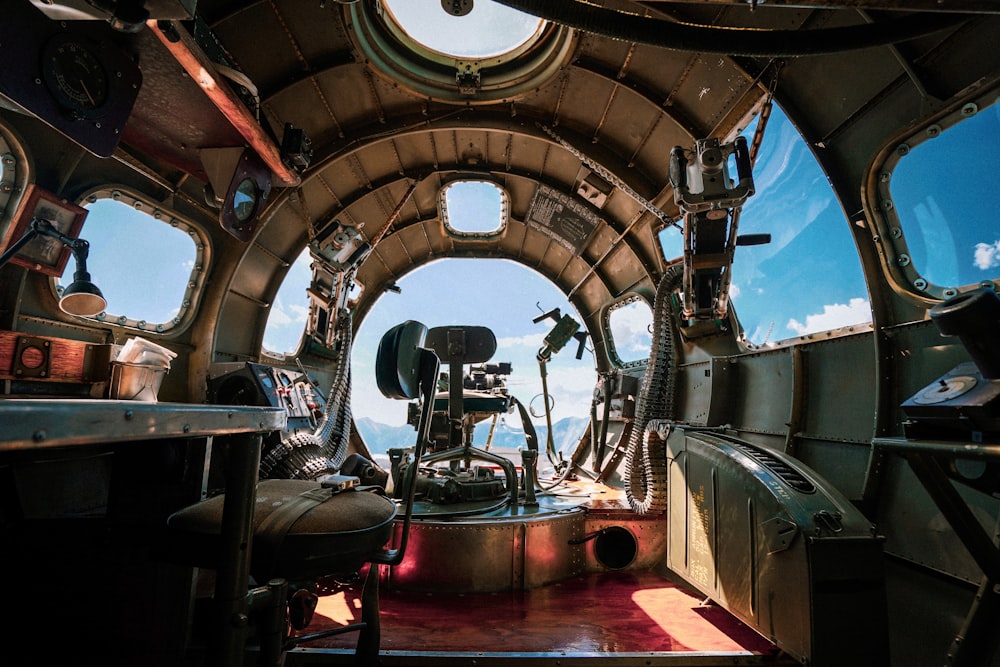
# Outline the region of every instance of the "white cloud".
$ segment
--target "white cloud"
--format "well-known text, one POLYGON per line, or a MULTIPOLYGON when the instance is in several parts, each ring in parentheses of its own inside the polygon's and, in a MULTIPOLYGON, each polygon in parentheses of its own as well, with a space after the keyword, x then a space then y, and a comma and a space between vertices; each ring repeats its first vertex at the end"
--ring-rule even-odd
POLYGON ((593 367, 580 362, 580 365, 550 369, 547 376, 547 382, 551 391, 555 390, 576 393, 583 391, 588 397, 592 394, 597 376, 593 367))
POLYGON ((861 298, 851 298, 848 304, 831 304, 823 306, 823 312, 807 315, 804 324, 793 318, 788 321, 787 328, 799 335, 803 335, 871 321, 871 309, 868 300, 861 298))
POLYGON ((771 341, 770 340, 774 325, 774 320, 768 322, 766 328, 762 324, 756 327, 752 334, 747 339, 759 345, 763 345, 771 341))
POLYGON ((651 345, 651 337, 650 328, 652 324, 652 312, 648 305, 643 302, 635 302, 626 306, 613 311, 610 318, 611 328, 615 346, 619 355, 626 354, 631 357, 637 352, 641 355, 648 353, 651 345))
POLYGON ((264 335, 263 347, 272 352, 290 352, 297 348, 308 317, 309 306, 296 304, 286 307, 280 296, 275 302, 269 315, 264 335))
POLYGON ((497 349, 508 349, 518 347, 526 347, 534 349, 540 348, 544 343, 545 333, 537 333, 523 336, 513 337, 503 337, 497 339, 497 349))
POLYGON ((294 319, 286 312, 281 301, 279 298, 274 304, 269 314, 268 325, 276 327, 284 326, 291 323, 294 319))
POLYGON ((406 424, 408 401, 387 399, 378 389, 374 379, 361 379, 361 374, 356 372, 358 368, 353 368, 356 379, 352 380, 351 410, 354 418, 368 417, 379 423, 394 425, 406 424))
MULTIPOLYGON (((553 420, 569 417, 588 416, 596 378, 596 372, 591 364, 584 361, 576 361, 571 355, 565 358, 555 357, 546 368, 546 381, 549 393, 555 403, 552 415, 553 420)), ((537 364, 530 366, 522 366, 519 371, 515 364, 515 371, 507 379, 506 385, 509 392, 526 406, 533 405, 540 416, 536 419, 536 423, 544 423, 543 413, 544 409, 540 396, 542 390, 540 373, 537 364)))
POLYGON ((268 324, 269 327, 284 327, 296 324, 300 324, 304 328, 306 322, 308 317, 309 309, 308 305, 300 305, 296 304, 286 307, 279 297, 275 302, 269 315, 268 324))
POLYGON ((973 262, 976 267, 982 270, 986 270, 1000 266, 1000 239, 992 244, 984 243, 978 243, 975 248, 973 262))
POLYGON ((303 327, 307 321, 309 312, 309 305, 292 305, 289 309, 291 312, 291 322, 301 323, 303 327))

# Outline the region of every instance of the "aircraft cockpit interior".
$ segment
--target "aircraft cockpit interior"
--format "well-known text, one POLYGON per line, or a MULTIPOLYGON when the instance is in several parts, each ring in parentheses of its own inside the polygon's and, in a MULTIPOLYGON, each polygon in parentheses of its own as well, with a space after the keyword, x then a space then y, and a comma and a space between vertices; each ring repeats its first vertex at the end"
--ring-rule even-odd
POLYGON ((11 582, 3 593, 5 663, 177 666, 478 665, 1000 667, 1000 221, 993 200, 1000 184, 1000 6, 996 0, 6 0, 0 20, 0 572, 11 582))

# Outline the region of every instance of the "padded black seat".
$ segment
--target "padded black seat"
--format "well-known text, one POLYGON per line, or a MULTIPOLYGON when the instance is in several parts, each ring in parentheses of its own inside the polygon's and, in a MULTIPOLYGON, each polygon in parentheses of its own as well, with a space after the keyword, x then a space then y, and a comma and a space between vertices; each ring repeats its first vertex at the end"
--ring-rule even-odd
MULTIPOLYGON (((397 508, 394 502, 380 494, 352 489, 333 494, 317 481, 271 479, 259 481, 254 512, 254 547, 251 554, 250 572, 259 583, 277 577, 297 581, 356 571, 389 540, 397 508)), ((184 560, 199 567, 216 568, 221 544, 223 496, 218 496, 179 510, 168 519, 174 548, 185 554, 184 560)))
MULTIPOLYGON (((375 664, 380 642, 378 586, 380 565, 397 566, 404 557, 413 510, 416 475, 411 476, 401 496, 405 509, 397 547, 388 547, 397 514, 397 503, 378 492, 348 485, 358 478, 335 475, 316 480, 268 479, 257 482, 251 539, 249 572, 261 586, 238 599, 215 600, 221 607, 215 630, 217 655, 209 654, 210 664, 239 666, 245 664, 241 652, 244 635, 231 618, 256 614, 261 648, 258 660, 261 665, 281 665, 281 653, 301 639, 285 637, 286 619, 298 630, 308 625, 312 609, 294 620, 286 598, 289 584, 307 584, 323 576, 352 574, 369 563, 361 598, 361 623, 318 633, 324 635, 360 630, 357 648, 358 664, 375 664), (323 485, 325 479, 331 487, 344 488, 336 493, 323 485)), ((376 378, 380 391, 389 398, 420 399, 422 404, 412 464, 417 469, 427 441, 439 361, 434 352, 423 347, 427 327, 416 321, 407 321, 387 331, 379 345, 376 362, 376 378)), ((169 547, 175 560, 201 567, 222 570, 224 494, 179 510, 168 518, 169 547)), ((246 584, 229 574, 234 589, 246 584)))

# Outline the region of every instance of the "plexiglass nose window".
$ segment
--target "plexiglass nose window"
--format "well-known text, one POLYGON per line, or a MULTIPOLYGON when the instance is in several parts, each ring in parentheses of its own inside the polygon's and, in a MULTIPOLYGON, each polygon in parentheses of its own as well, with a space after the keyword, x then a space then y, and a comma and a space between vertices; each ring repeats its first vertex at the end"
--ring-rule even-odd
MULTIPOLYGON (((807 144, 779 107, 775 105, 765 129, 759 155, 753 169, 756 192, 743 207, 739 222, 739 234, 770 234, 770 243, 737 247, 732 268, 731 300, 748 343, 757 346, 871 322, 871 310, 861 265, 849 225, 829 183, 807 144)), ((661 239, 665 253, 676 250, 676 242, 668 249, 667 242, 678 237, 668 232, 661 239)), ((743 132, 749 141, 754 135, 757 120, 743 132)))

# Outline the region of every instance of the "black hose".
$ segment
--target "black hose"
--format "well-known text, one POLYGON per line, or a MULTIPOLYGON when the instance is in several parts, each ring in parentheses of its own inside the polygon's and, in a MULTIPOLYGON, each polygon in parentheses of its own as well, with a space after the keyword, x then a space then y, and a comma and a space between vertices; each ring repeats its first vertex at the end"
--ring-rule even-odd
POLYGON ((600 430, 596 408, 597 400, 595 395, 591 402, 589 414, 589 424, 588 428, 591 435, 591 440, 593 451, 593 458, 592 462, 594 471, 599 473, 601 468, 601 464, 603 457, 603 449, 599 434, 600 430))
POLYGON ((602 418, 599 439, 596 446, 597 450, 596 461, 597 467, 595 471, 600 473, 600 468, 603 467, 603 461, 606 451, 608 427, 610 419, 610 414, 612 391, 610 384, 612 380, 611 373, 605 375, 604 382, 602 389, 604 394, 604 401, 602 418))
POLYGON ((531 421, 528 411, 523 404, 515 396, 510 396, 511 402, 518 410, 522 424, 522 428, 525 434, 526 442, 528 449, 538 452, 538 438, 536 429, 531 421))
POLYGON ((760 29, 696 25, 617 11, 582 2, 554 2, 550 0, 495 0, 500 3, 538 17, 576 29, 614 39, 680 51, 735 56, 764 57, 795 57, 828 54, 886 45, 912 39, 953 27, 969 18, 968 16, 933 12, 912 14, 870 23, 839 27, 805 30, 760 29))

